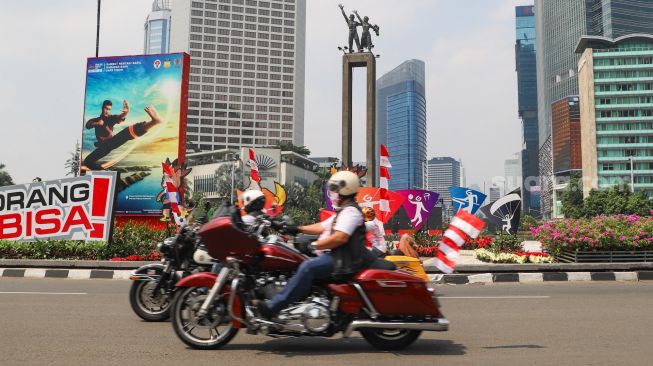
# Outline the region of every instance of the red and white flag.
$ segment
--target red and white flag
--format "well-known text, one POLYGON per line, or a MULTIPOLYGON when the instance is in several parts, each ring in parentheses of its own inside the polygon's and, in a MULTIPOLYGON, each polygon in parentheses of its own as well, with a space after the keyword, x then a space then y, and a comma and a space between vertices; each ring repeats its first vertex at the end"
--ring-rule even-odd
POLYGON ((164 191, 170 204, 170 208, 176 223, 180 224, 180 218, 181 212, 179 207, 180 199, 179 193, 177 188, 173 180, 174 171, 170 166, 166 164, 162 164, 164 175, 163 182, 164 180, 164 191))
POLYGON ((258 184, 261 180, 258 169, 258 166, 255 160, 255 155, 254 150, 250 147, 249 151, 250 173, 250 179, 258 184))
POLYGON ((386 148, 384 144, 381 144, 380 149, 381 150, 380 155, 381 155, 380 162, 379 195, 380 195, 379 208, 381 212, 381 221, 385 221, 386 215, 388 215, 391 210, 390 209, 388 189, 389 179, 390 181, 390 175, 388 170, 391 166, 389 159, 389 155, 386 148))
POLYGON ((436 257, 424 264, 430 264, 434 265, 444 273, 451 273, 454 271, 459 254, 460 249, 468 240, 477 238, 485 225, 483 220, 471 214, 465 210, 459 210, 453 219, 450 225, 444 234, 438 246, 438 251, 436 257))
POLYGON ((380 166, 387 167, 385 168, 390 168, 392 167, 390 163, 389 156, 389 154, 385 145, 381 143, 380 148, 380 166))

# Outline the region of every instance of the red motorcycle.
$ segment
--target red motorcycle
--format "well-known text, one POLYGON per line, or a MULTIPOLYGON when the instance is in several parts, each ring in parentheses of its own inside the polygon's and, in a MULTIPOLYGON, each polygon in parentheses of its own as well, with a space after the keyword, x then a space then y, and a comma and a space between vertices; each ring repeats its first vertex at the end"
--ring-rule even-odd
POLYGON ((335 278, 313 284, 312 292, 305 300, 290 305, 271 321, 258 316, 253 300, 269 299, 280 291, 302 262, 309 258, 286 243, 277 235, 262 236, 272 222, 264 221, 253 235, 238 229, 234 223, 237 218, 221 217, 206 224, 198 232, 211 257, 226 263, 218 273, 204 272, 191 275, 179 280, 172 309, 172 325, 179 338, 190 347, 201 349, 217 349, 227 344, 243 327, 251 334, 262 333, 273 337, 310 336, 330 337, 341 331, 346 338, 357 330, 373 346, 382 350, 397 350, 409 346, 418 338, 422 331, 447 331, 449 324, 440 311, 435 294, 422 279, 401 271, 367 269, 349 278, 335 278))

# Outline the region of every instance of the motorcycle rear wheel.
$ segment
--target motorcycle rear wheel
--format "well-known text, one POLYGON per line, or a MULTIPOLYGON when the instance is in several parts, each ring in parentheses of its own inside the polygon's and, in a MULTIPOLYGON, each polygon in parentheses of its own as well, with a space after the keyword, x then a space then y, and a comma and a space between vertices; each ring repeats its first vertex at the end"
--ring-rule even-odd
POLYGON ((186 344, 195 349, 218 349, 229 343, 238 332, 239 328, 234 328, 227 309, 227 300, 224 296, 216 299, 212 307, 204 317, 199 317, 197 313, 207 295, 207 289, 200 287, 191 287, 182 289, 176 294, 172 307, 172 325, 178 337, 186 344))
POLYGON ((361 329, 360 332, 364 339, 375 348, 386 351, 399 350, 407 347, 416 341, 421 334, 421 330, 401 330, 379 329, 361 329))
POLYGON ((129 296, 131 306, 134 312, 141 318, 146 321, 155 322, 160 322, 169 318, 171 300, 167 294, 160 292, 153 296, 153 291, 157 284, 155 281, 134 281, 131 286, 129 296))

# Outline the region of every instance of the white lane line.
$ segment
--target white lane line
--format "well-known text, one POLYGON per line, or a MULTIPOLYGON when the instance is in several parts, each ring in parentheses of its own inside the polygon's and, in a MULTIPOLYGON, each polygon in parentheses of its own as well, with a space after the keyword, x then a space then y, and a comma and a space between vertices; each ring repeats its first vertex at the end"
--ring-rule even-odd
POLYGON ((0 292, 0 294, 26 294, 45 295, 88 295, 88 293, 70 293, 50 292, 0 292))
POLYGON ((439 296, 438 299, 545 299, 550 298, 550 296, 439 296))

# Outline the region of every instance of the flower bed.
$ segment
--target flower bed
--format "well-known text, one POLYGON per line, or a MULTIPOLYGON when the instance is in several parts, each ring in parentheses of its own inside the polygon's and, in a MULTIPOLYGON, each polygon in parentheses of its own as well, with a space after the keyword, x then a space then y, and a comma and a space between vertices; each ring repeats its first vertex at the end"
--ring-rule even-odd
POLYGON ((600 216, 590 219, 566 219, 554 222, 549 222, 531 229, 533 238, 541 242, 546 251, 554 256, 558 256, 564 251, 605 251, 610 250, 614 251, 621 250, 629 251, 638 250, 653 250, 653 217, 649 216, 645 217, 634 215, 614 215, 612 216, 600 216))
POLYGON ((531 263, 551 263, 554 259, 546 253, 542 252, 530 252, 516 251, 511 253, 505 252, 495 252, 481 248, 475 250, 474 255, 475 253, 476 258, 484 262, 497 263, 514 263, 518 264, 531 263))

